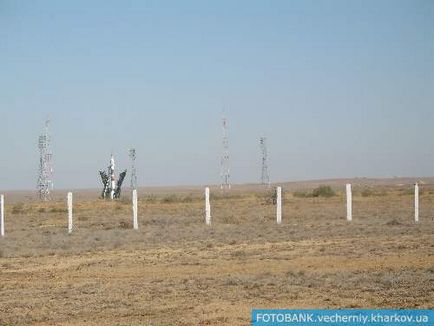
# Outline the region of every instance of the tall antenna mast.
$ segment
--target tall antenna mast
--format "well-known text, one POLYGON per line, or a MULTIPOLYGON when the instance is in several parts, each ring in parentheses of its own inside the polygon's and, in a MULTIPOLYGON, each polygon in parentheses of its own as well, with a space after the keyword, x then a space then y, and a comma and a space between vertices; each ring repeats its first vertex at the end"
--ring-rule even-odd
POLYGON ((229 147, 227 127, 227 120, 225 116, 223 116, 222 121, 222 133, 223 131, 222 140, 222 153, 220 165, 221 171, 221 189, 224 190, 230 190, 231 188, 230 179, 229 156, 229 147))
POLYGON ((131 191, 136 190, 137 190, 137 182, 136 167, 135 163, 136 157, 136 150, 133 148, 129 150, 129 154, 131 167, 131 178, 130 185, 131 191))
POLYGON ((51 190, 53 190, 53 182, 52 178, 53 174, 52 161, 51 142, 51 138, 49 132, 49 128, 50 120, 46 119, 45 126, 43 133, 39 137, 38 146, 40 154, 40 159, 38 175, 37 187, 39 198, 43 201, 47 201, 51 199, 50 194, 51 190))
POLYGON ((261 137, 260 140, 260 144, 262 159, 262 167, 261 180, 261 184, 269 186, 270 184, 270 179, 268 171, 268 154, 266 137, 261 137))

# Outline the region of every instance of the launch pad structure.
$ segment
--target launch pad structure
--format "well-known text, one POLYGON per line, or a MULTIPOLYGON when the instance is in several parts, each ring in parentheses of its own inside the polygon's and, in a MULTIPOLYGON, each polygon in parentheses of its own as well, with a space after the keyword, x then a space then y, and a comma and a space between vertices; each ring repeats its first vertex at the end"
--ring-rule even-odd
POLYGON ((267 141, 266 137, 260 137, 260 141, 261 155, 261 161, 262 165, 261 174, 261 184, 263 185, 270 186, 270 179, 268 169, 268 156, 267 141))
MULTIPOLYGON (((49 130, 50 120, 46 119, 44 129, 38 140, 38 146, 40 155, 37 185, 39 199, 43 201, 47 201, 51 199, 51 192, 53 189, 53 169, 52 164, 51 137, 49 130)), ((105 199, 116 199, 120 197, 123 182, 127 173, 127 169, 120 173, 118 179, 116 179, 115 172, 115 163, 114 156, 111 154, 110 163, 106 171, 102 170, 99 171, 103 186, 101 197, 105 199)), ((224 113, 221 120, 222 132, 222 150, 220 160, 220 174, 221 180, 220 187, 223 192, 231 190, 230 159, 228 129, 228 121, 224 113)), ((262 163, 261 184, 270 186, 270 181, 268 165, 268 160, 267 139, 264 137, 260 137, 261 159, 262 163)), ((137 190, 136 157, 136 151, 134 147, 129 150, 130 165, 131 169, 130 186, 131 191, 137 190)))
POLYGON ((130 178, 130 185, 131 191, 137 190, 137 183, 136 164, 135 165, 136 157, 136 150, 133 148, 132 147, 129 151, 130 163, 131 167, 130 178))
POLYGON ((227 124, 227 120, 225 116, 223 116, 222 121, 222 153, 220 163, 221 185, 221 190, 223 191, 231 189, 229 160, 230 158, 229 151, 228 128, 227 124))
POLYGON ((50 120, 46 119, 43 133, 39 136, 38 145, 40 155, 38 175, 37 186, 38 195, 40 200, 45 201, 49 201, 51 198, 50 194, 53 189, 53 173, 52 160, 51 141, 51 137, 49 133, 49 128, 50 120))
POLYGON ((115 173, 115 162, 114 157, 115 156, 111 155, 110 164, 107 169, 107 172, 102 170, 99 171, 102 180, 103 186, 103 190, 101 196, 104 199, 116 199, 120 198, 122 184, 128 170, 124 170, 119 176, 118 180, 116 180, 115 173))

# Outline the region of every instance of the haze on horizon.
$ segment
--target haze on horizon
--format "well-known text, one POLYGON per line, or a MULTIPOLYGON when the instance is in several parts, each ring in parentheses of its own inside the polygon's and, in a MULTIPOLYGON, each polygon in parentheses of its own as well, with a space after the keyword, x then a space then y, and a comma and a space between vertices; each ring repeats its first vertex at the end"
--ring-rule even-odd
POLYGON ((139 186, 166 185, 218 184, 221 147, 221 118, 223 108, 228 117, 232 183, 258 182, 261 176, 259 137, 264 134, 268 141, 271 182, 310 179, 352 177, 434 176, 434 2, 427 0, 405 1, 222 1, 214 2, 192 1, 17 1, 0 1, 0 137, 2 144, 0 164, 0 189, 35 189, 39 159, 37 141, 46 117, 50 116, 54 167, 55 188, 95 188, 100 186, 98 170, 107 167, 111 151, 116 156, 118 172, 128 167, 128 148, 136 148, 139 186))

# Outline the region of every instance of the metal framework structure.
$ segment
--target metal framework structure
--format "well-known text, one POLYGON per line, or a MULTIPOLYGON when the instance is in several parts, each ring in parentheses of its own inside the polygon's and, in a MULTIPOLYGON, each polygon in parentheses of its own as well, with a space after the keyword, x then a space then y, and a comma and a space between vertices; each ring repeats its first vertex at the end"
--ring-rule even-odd
POLYGON ((137 182, 136 167, 135 163, 136 157, 136 150, 133 148, 129 150, 129 154, 131 166, 131 176, 130 185, 131 191, 136 190, 137 190, 137 182))
POLYGON ((261 157, 262 163, 261 182, 262 185, 265 185, 270 186, 270 179, 268 169, 268 157, 267 142, 266 137, 261 137, 260 140, 260 144, 262 159, 261 157))
POLYGON ((101 196, 104 199, 116 199, 120 198, 121 193, 121 189, 123 181, 126 176, 127 170, 125 170, 119 174, 119 177, 116 182, 115 173, 115 162, 114 157, 115 156, 111 155, 110 164, 107 169, 107 172, 102 170, 99 171, 103 185, 103 190, 101 196))
POLYGON ((227 120, 225 116, 223 116, 222 121, 222 130, 223 134, 222 137, 222 154, 220 163, 221 185, 221 189, 224 190, 230 190, 231 188, 230 180, 229 153, 229 146, 227 126, 227 120))
POLYGON ((53 173, 52 160, 51 141, 51 137, 49 133, 49 127, 50 121, 46 120, 44 129, 43 133, 39 137, 38 146, 40 154, 40 158, 38 176, 37 187, 38 193, 40 200, 45 201, 49 201, 51 198, 50 194, 53 189, 53 173))

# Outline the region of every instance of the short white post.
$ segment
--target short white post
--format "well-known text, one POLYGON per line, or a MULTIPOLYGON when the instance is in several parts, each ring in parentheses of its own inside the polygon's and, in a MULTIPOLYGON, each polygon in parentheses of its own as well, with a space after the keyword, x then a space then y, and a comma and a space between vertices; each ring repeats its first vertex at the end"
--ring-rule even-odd
POLYGON ((205 219, 206 225, 211 225, 211 215, 210 198, 210 192, 209 187, 206 187, 205 190, 205 219))
POLYGON ((3 238, 5 234, 4 219, 4 194, 0 195, 0 216, 1 214, 0 221, 0 233, 3 238))
POLYGON ((68 214, 68 232, 69 234, 72 233, 73 223, 73 215, 72 208, 73 202, 72 204, 73 197, 72 192, 68 192, 67 198, 68 214))
POLYGON ((136 230, 138 230, 138 220, 137 215, 138 211, 137 198, 137 191, 135 188, 132 193, 132 197, 133 213, 133 228, 136 230))
POLYGON ((277 209, 276 214, 277 220, 277 224, 281 224, 282 220, 282 192, 281 187, 277 187, 277 199, 276 197, 277 203, 277 209))
POLYGON ((415 222, 418 223, 419 221, 419 186, 417 182, 415 185, 414 206, 415 212, 415 222))
POLYGON ((346 189, 347 207, 347 221, 352 221, 352 193, 351 184, 346 184, 346 189))

